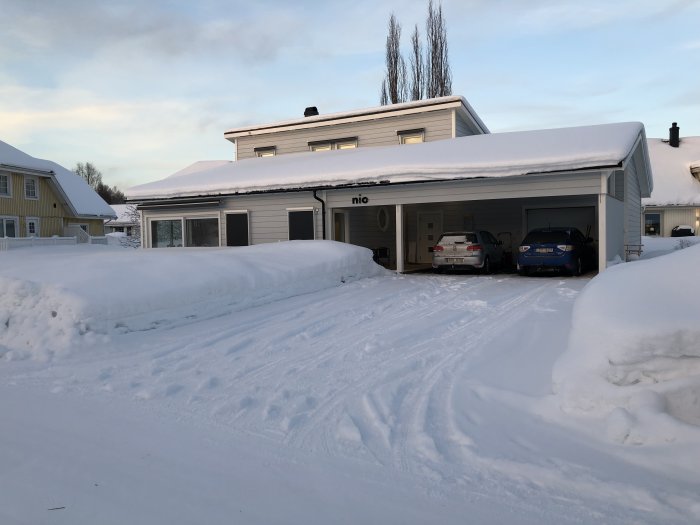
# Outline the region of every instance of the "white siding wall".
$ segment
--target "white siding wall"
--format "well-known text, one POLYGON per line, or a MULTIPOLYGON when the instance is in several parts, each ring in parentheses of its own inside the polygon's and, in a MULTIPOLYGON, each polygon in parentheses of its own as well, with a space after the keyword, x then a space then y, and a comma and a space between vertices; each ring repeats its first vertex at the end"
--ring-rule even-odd
POLYGON ((414 115, 397 116, 344 124, 337 124, 301 130, 294 130, 255 135, 237 138, 237 159, 255 157, 254 148, 261 147, 276 146, 276 155, 309 151, 308 142, 354 137, 358 137, 358 147, 399 145, 397 131, 421 128, 425 128, 425 141, 432 141, 452 138, 452 109, 443 109, 414 115))
POLYGON ((625 185, 624 194, 625 198, 624 237, 624 244, 635 245, 641 244, 642 226, 641 192, 637 175, 637 168, 635 162, 630 162, 625 173, 625 185))
POLYGON ((590 172, 556 176, 552 175, 540 176, 533 175, 520 177, 472 179, 464 181, 365 187, 356 189, 338 190, 329 191, 328 203, 331 208, 355 207, 352 203, 352 198, 360 195, 368 197, 367 206, 424 203, 488 200, 515 198, 534 198, 547 196, 594 195, 600 193, 600 172, 590 172))
POLYGON ((612 261, 617 257, 624 261, 626 256, 624 246, 626 242, 625 233, 620 225, 624 224, 625 218, 625 203, 613 197, 606 195, 601 197, 607 200, 605 205, 606 215, 606 252, 605 254, 607 261, 612 261))
POLYGON ((679 225, 688 225, 696 229, 696 236, 699 234, 696 219, 700 214, 700 208, 678 207, 680 208, 664 208, 662 214, 662 230, 664 236, 671 236, 672 228, 679 225))
POLYGON ((455 133, 456 137, 473 135, 481 133, 474 124, 465 120, 459 112, 456 112, 455 133))
MULTIPOLYGON (((287 208, 312 208, 318 211, 314 214, 316 229, 315 234, 317 239, 322 239, 322 222, 321 203, 315 200, 311 192, 286 193, 255 195, 246 195, 230 198, 223 202, 223 208, 231 210, 247 210, 249 215, 249 223, 251 243, 256 244, 288 240, 288 219, 287 208)), ((222 229, 222 245, 226 245, 225 228, 222 229)))

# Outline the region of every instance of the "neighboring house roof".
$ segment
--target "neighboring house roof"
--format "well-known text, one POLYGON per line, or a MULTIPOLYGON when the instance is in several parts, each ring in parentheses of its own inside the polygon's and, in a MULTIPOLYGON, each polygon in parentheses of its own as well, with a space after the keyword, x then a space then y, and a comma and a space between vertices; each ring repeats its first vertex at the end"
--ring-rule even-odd
POLYGON ((134 217, 129 209, 134 207, 133 205, 125 204, 114 204, 110 206, 116 214, 116 218, 105 221, 105 225, 114 227, 131 226, 138 224, 138 220, 134 220, 134 217))
POLYGON ((475 123, 482 133, 489 133, 488 129, 464 97, 458 96, 442 97, 355 110, 300 118, 259 125, 246 126, 229 129, 223 134, 226 139, 233 140, 237 137, 295 129, 299 129, 329 125, 336 125, 341 121, 348 121, 369 120, 403 114, 424 113, 429 109, 460 108, 475 123))
POLYGON ((694 177, 691 172, 692 167, 700 164, 700 137, 683 137, 678 148, 669 146, 668 142, 661 139, 648 139, 648 147, 655 184, 650 198, 643 199, 642 203, 646 206, 700 206, 700 181, 694 177))
POLYGON ((265 158, 254 158, 237 161, 214 161, 217 167, 198 169, 195 164, 162 180, 128 188, 125 193, 132 200, 342 187, 370 184, 400 183, 515 176, 587 169, 610 168, 621 166, 640 144, 646 166, 639 173, 642 195, 648 195, 652 184, 649 173, 644 126, 640 123, 620 123, 595 126, 466 136, 447 140, 415 144, 291 154, 265 158))
POLYGON ((37 175, 50 178, 53 182, 56 189, 73 215, 77 217, 90 218, 111 218, 116 216, 112 209, 107 204, 81 177, 54 162, 33 157, 4 142, 0 141, 0 170, 4 170, 37 175))

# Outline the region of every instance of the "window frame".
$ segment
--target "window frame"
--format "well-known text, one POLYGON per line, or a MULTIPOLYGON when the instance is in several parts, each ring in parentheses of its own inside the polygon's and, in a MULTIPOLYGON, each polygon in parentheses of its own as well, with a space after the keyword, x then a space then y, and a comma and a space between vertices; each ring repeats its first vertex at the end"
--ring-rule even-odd
POLYGON ((276 156, 276 146, 272 145, 274 146, 255 147, 254 150, 255 155, 257 158, 272 157, 276 156))
POLYGON ((228 215, 246 215, 247 233, 247 246, 252 245, 251 227, 249 210, 245 209, 246 210, 229 210, 224 212, 224 222, 226 230, 226 247, 239 247, 244 245, 233 245, 229 244, 228 229, 228 215))
POLYGON ((406 144, 425 143, 425 128, 414 128, 416 129, 398 130, 396 131, 399 144, 406 144), (406 141, 413 137, 420 138, 420 141, 406 141))
POLYGON ((162 217, 156 217, 148 218, 148 246, 153 249, 166 248, 183 248, 185 243, 184 236, 184 218, 175 216, 164 216, 162 217), (154 246, 153 223, 158 222, 166 222, 164 221, 171 222, 180 221, 180 246, 154 246))
POLYGON ((315 141, 311 141, 307 143, 310 151, 326 151, 333 150, 354 149, 358 148, 358 136, 353 137, 348 137, 315 141))
POLYGON ((26 175, 24 177, 24 198, 27 200, 39 200, 39 186, 38 177, 26 175), (30 181, 33 182, 34 190, 34 195, 30 196, 28 193, 28 184, 30 181))
POLYGON ((316 209, 312 207, 301 207, 297 208, 286 208, 287 216, 287 236, 289 241, 294 240, 316 240, 316 209), (313 237, 310 239, 291 239, 291 230, 290 217, 292 213, 299 213, 310 212, 312 219, 312 231, 313 237))
POLYGON ((19 217, 15 216, 0 216, 0 238, 15 238, 19 237, 19 232, 18 228, 19 224, 19 217), (5 234, 7 233, 6 226, 6 222, 10 222, 10 221, 14 223, 14 237, 9 237, 5 234))
POLYGON ((190 248, 213 247, 221 247, 221 219, 219 214, 212 215, 207 215, 182 216, 182 220, 183 222, 182 227, 183 247, 190 248), (187 226, 188 228, 187 220, 191 221, 196 220, 216 220, 217 226, 217 231, 216 235, 217 241, 215 245, 211 246, 195 246, 188 244, 188 233, 187 226))
POLYGON ((40 217, 26 217, 26 237, 40 237, 40 217), (31 222, 35 224, 35 229, 34 233, 30 232, 30 226, 31 222))
POLYGON ((662 221, 662 216, 661 212, 653 211, 644 212, 644 231, 643 235, 648 236, 662 236, 662 231, 663 226, 662 221), (647 216, 658 216, 658 231, 652 234, 649 233, 647 229, 647 216))
POLYGON ((0 191, 0 197, 7 198, 12 198, 12 174, 8 172, 0 172, 0 177, 4 177, 6 179, 7 183, 7 192, 5 193, 1 193, 0 191))

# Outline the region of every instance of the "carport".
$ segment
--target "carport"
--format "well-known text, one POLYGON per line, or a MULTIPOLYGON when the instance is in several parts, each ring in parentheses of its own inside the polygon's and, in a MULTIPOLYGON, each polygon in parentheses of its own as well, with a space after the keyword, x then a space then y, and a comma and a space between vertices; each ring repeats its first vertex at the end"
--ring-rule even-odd
POLYGON ((592 172, 568 177, 569 191, 574 185, 580 193, 575 195, 561 195, 563 190, 548 180, 550 189, 539 188, 534 176, 527 185, 519 178, 512 180, 501 178, 493 180, 477 179, 439 183, 364 188, 360 198, 351 189, 328 192, 327 199, 333 226, 332 239, 359 245, 373 249, 390 248, 386 266, 401 272, 416 267, 425 267, 431 263, 430 248, 435 245, 442 232, 453 230, 488 230, 503 242, 505 251, 514 255, 522 238, 531 228, 549 226, 574 226, 592 237, 598 252, 601 238, 605 238, 605 232, 600 229, 599 212, 601 172, 592 172), (461 200, 454 200, 459 194, 465 194, 461 200), (536 196, 536 192, 553 194, 536 196))

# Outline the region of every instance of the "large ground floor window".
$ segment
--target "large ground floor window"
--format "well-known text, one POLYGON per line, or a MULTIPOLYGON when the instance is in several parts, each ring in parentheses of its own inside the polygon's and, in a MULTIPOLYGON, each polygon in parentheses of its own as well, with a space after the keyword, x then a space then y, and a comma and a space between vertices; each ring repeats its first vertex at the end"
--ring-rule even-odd
POLYGON ((185 219, 186 237, 186 246, 197 247, 212 247, 219 246, 219 222, 217 218, 193 218, 191 219, 185 219))
POLYGON ((314 231, 314 214, 313 210, 288 210, 289 234, 289 240, 312 240, 315 238, 314 231))
POLYGON ((182 222, 179 218, 174 220, 157 220, 151 221, 151 245, 153 248, 174 247, 180 247, 183 245, 182 236, 182 222))

